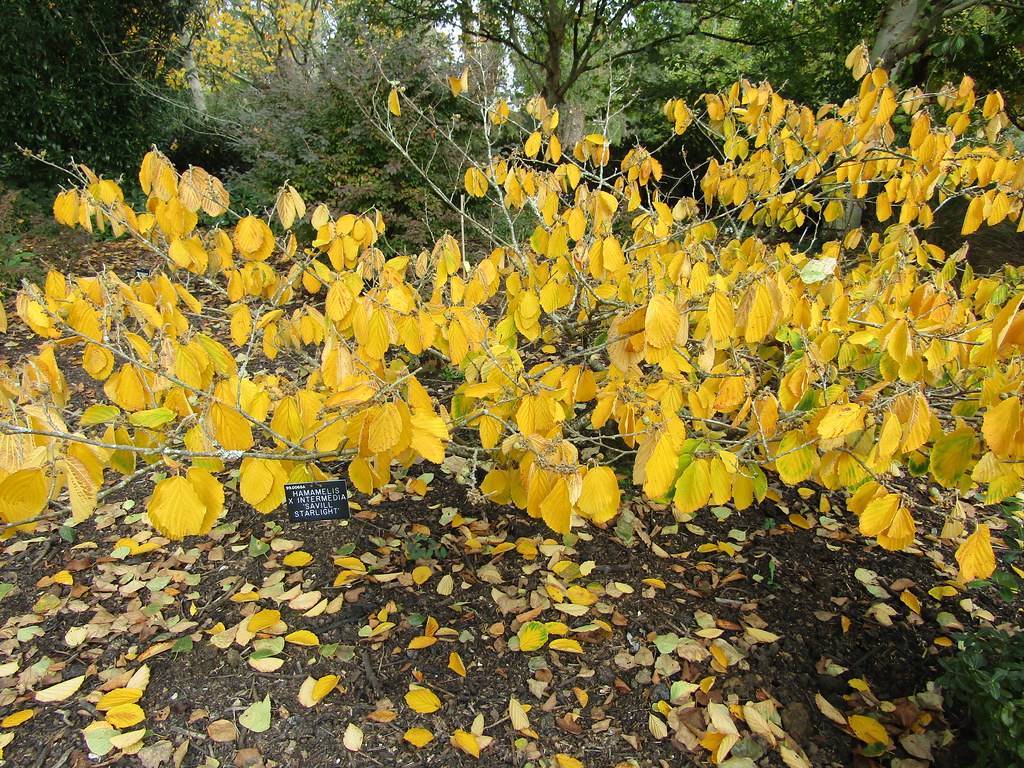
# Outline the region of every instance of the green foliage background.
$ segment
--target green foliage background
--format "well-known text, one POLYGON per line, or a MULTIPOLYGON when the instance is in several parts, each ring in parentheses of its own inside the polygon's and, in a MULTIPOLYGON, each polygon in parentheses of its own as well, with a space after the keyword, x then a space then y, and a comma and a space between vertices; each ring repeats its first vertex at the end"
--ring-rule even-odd
POLYGON ((193 0, 49 0, 6 0, 0 6, 0 93, 4 94, 4 108, 0 112, 0 172, 11 182, 28 185, 48 173, 41 164, 23 159, 16 146, 42 153, 59 164, 71 158, 87 160, 99 168, 113 170, 123 166, 123 156, 135 157, 151 142, 168 136, 169 115, 178 114, 180 99, 164 82, 163 77, 173 62, 174 43, 194 8, 193 0))

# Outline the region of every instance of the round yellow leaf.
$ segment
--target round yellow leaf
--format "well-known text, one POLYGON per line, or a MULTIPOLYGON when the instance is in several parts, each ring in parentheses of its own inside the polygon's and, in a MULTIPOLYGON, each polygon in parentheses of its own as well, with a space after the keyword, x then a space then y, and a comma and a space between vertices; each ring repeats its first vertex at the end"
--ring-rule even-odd
POLYGON ((139 705, 134 703, 127 703, 115 706, 106 712, 105 717, 106 721, 116 728, 121 729, 127 728, 135 725, 142 721, 145 717, 145 713, 139 705))
POLYGON ((460 729, 457 729, 454 733, 451 740, 453 745, 475 758, 479 758, 480 752, 480 747, 476 735, 460 729))
POLYGON ((196 535, 201 532, 206 514, 207 508, 189 480, 180 476, 174 476, 161 481, 156 485, 147 506, 148 516, 153 527, 159 532, 172 540, 179 540, 189 535, 196 535))
POLYGON ((302 646, 318 646, 320 642, 316 634, 307 630, 298 630, 290 633, 285 636, 286 642, 302 646))
POLYGON ((247 631, 251 633, 256 633, 275 625, 281 618, 280 611, 273 609, 263 609, 251 616, 248 621, 246 627, 247 631))
POLYGON ((583 650, 578 641, 568 638, 559 638, 552 641, 549 647, 554 650, 571 653, 582 654, 583 650))
POLYGON ((404 740, 408 742, 417 748, 421 748, 432 741, 434 737, 430 731, 424 728, 414 727, 407 730, 403 736, 404 740))
POLYGON ((142 691, 138 689, 122 687, 110 691, 104 694, 99 701, 96 706, 99 711, 104 712, 124 704, 136 703, 142 696, 142 691))
POLYGON ((420 686, 411 686, 409 691, 405 695, 405 700, 409 707, 419 714, 429 714, 438 711, 441 707, 441 702, 437 695, 433 693, 430 689, 420 686))
POLYGON ((852 715, 848 721, 851 728, 859 739, 867 744, 880 743, 887 746, 891 743, 891 739, 884 726, 875 719, 864 715, 852 715))
POLYGON ((577 504, 580 514, 596 523, 601 524, 607 523, 617 515, 621 496, 617 479, 614 472, 610 467, 601 466, 590 469, 584 477, 582 490, 577 504))
POLYGON ((298 550, 290 553, 283 558, 284 565, 291 567, 304 567, 313 561, 313 556, 308 552, 302 550, 298 550))

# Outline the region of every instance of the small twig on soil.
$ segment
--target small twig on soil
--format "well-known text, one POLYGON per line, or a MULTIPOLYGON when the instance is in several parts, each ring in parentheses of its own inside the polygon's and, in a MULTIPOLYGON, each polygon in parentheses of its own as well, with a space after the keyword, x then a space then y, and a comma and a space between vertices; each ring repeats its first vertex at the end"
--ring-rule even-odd
POLYGON ((358 650, 361 658, 363 671, 374 692, 375 696, 379 699, 384 698, 384 693, 379 680, 373 666, 366 648, 360 647, 358 650))
POLYGON ((199 732, 190 730, 176 725, 168 725, 167 727, 171 730, 187 737, 204 740, 208 739, 207 735, 199 732))
POLYGON ((49 755, 54 742, 48 741, 41 750, 38 758, 35 762, 34 768, 42 768, 46 760, 49 755))
POLYGON ((53 543, 51 538, 47 540, 36 557, 30 562, 30 567, 34 568, 42 560, 46 557, 52 548, 53 543))
POLYGON ((714 600, 718 603, 734 607, 740 607, 749 601, 738 600, 729 598, 715 597, 714 600))
POLYGON ((73 753, 76 747, 72 746, 67 749, 56 762, 51 765, 50 768, 60 768, 65 764, 72 753, 73 753))
POLYGON ((486 731, 496 727, 509 720, 511 718, 506 715, 506 716, 484 727, 484 731, 486 731))
MULTIPOLYGON (((212 599, 198 609, 196 615, 197 619, 201 617, 206 613, 225 601, 238 592, 237 585, 236 588, 224 590, 222 594, 217 597, 212 599)), ((239 583, 241 583, 245 580, 240 580, 239 583)))

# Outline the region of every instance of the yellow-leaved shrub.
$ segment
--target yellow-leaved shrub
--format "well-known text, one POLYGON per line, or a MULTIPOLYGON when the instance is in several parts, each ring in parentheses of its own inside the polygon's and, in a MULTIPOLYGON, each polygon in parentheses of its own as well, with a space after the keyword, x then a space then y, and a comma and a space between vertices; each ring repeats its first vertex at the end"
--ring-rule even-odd
MULTIPOLYGON (((486 246, 464 254, 462 237, 445 235, 419 255, 385 251, 382 213, 337 214, 284 186, 268 216, 232 216, 225 186, 200 168, 179 173, 156 149, 145 157, 138 179, 148 203, 135 211, 118 185, 80 166, 81 184, 58 194, 53 213, 65 225, 127 233, 164 258, 164 267, 148 276, 50 274, 41 288, 28 287, 18 296, 17 314, 42 340, 39 350, 0 381, 0 513, 9 524, 33 518, 66 486, 76 519, 85 516, 119 477, 166 471, 147 504, 152 524, 171 539, 209 531, 224 508, 224 473, 238 469, 240 497, 265 514, 282 505, 286 483, 321 479, 343 459, 351 484, 367 495, 391 482, 395 468, 460 456, 486 470, 480 490, 497 503, 515 505, 562 535, 586 520, 605 525, 617 515, 622 482, 667 505, 684 521, 707 505, 749 506, 767 495, 768 477, 844 490, 862 532, 892 550, 912 544, 917 526, 900 481, 914 475, 988 505, 1020 492, 1024 473, 1024 420, 1021 409, 1024 286, 1013 269, 985 277, 926 239, 936 210, 953 197, 969 198, 963 234, 1007 221, 1024 230, 1024 158, 1002 134, 1006 121, 998 94, 978 97, 969 78, 936 94, 894 89, 883 70, 862 68, 858 96, 814 110, 787 100, 766 84, 740 82, 691 106, 676 99, 663 106, 670 131, 702 130, 721 152, 697 172, 693 197, 678 197, 655 156, 639 146, 614 159, 609 139, 597 132, 562 150, 556 111, 535 98, 518 125, 504 100, 485 105, 480 115, 489 132, 522 130, 519 150, 493 153, 460 171, 467 195, 509 226, 489 230, 486 246), (65 422, 68 386, 56 357, 94 378, 100 403, 65 422), (462 374, 458 386, 441 398, 422 383, 424 367, 438 361, 462 374), (305 220, 316 234, 301 244, 292 229, 305 220), (810 227, 815 239, 786 235, 810 227), (278 373, 259 359, 284 361, 278 373)), ((960 548, 966 575, 987 577, 994 566, 987 528, 960 548)), ((382 126, 401 123, 403 94, 393 89, 380 107, 382 126)))

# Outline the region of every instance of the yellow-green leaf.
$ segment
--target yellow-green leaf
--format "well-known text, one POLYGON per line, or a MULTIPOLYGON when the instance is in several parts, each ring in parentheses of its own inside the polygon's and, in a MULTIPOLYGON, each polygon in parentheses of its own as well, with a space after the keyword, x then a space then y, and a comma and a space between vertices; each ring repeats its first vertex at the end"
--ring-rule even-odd
POLYGON ((519 642, 519 649, 523 652, 531 652, 539 649, 544 646, 548 639, 548 630, 545 624, 537 621, 530 621, 521 626, 517 634, 519 642))

